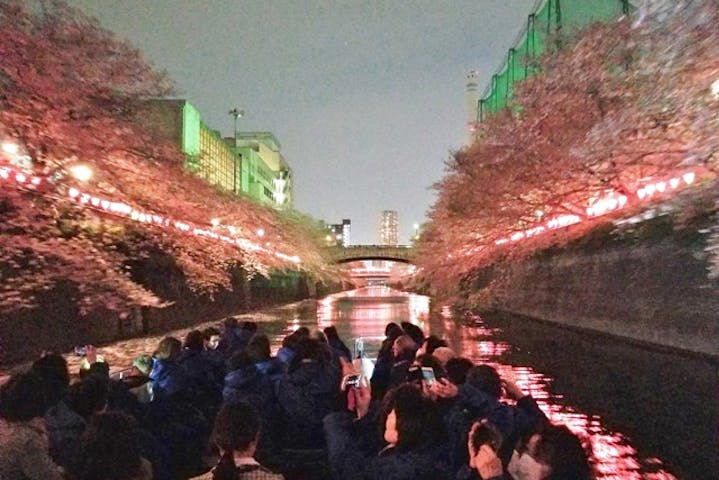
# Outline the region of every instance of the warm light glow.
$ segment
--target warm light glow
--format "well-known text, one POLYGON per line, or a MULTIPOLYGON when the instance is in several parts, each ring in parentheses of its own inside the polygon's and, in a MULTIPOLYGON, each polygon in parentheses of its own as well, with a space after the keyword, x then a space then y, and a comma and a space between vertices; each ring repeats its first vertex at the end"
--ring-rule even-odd
POLYGON ((80 164, 79 165, 75 165, 69 168, 69 171, 72 176, 79 181, 85 182, 91 179, 93 175, 93 170, 86 165, 80 164))
POLYGON ((711 91, 715 98, 719 99, 719 79, 718 79, 714 81, 711 86, 711 91))
POLYGON ((217 227, 221 224, 220 219, 216 218, 212 218, 210 222, 213 227, 217 227))
POLYGON ((256 233, 259 237, 263 237, 265 234, 265 230, 261 228, 257 230, 256 233))
POLYGON ((17 154, 19 152, 19 148, 17 144, 8 142, 2 144, 2 150, 6 153, 13 155, 17 154))

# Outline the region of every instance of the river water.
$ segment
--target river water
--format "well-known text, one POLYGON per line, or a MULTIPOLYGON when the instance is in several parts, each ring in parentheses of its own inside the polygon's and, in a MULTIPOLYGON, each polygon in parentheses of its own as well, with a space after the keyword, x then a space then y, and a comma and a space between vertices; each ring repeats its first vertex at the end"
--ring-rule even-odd
POLYGON ((355 338, 365 338, 365 351, 376 349, 387 322, 411 321, 430 333, 447 339, 454 350, 471 360, 496 366, 501 375, 511 376, 525 392, 531 393, 549 417, 590 440, 602 479, 719 479, 719 429, 717 363, 637 347, 609 337, 579 333, 531 320, 505 315, 482 318, 465 314, 456 319, 448 307, 430 306, 429 298, 380 287, 370 287, 327 297, 319 302, 316 314, 310 309, 286 310, 274 320, 261 325, 277 348, 284 336, 302 326, 312 329, 335 325, 340 335, 352 350, 355 338))
MULTIPOLYGON (((506 315, 498 315, 482 318, 464 314, 455 319, 449 308, 430 304, 430 298, 380 287, 372 287, 329 296, 317 302, 305 302, 237 316, 241 320, 254 320, 269 337, 276 351, 284 336, 302 326, 314 329, 334 325, 351 350, 358 338, 364 339, 364 349, 371 357, 388 322, 412 321, 428 333, 446 338, 455 351, 474 361, 491 364, 504 376, 511 376, 524 391, 532 394, 549 417, 590 440, 602 479, 719 479, 719 385, 717 363, 638 347, 606 336, 581 334, 537 321, 506 315)), ((137 355, 152 352, 162 335, 126 340, 101 346, 100 350, 114 370, 126 368, 137 355)), ((73 372, 77 370, 79 357, 67 356, 73 372)), ((170 333, 180 338, 186 334, 186 329, 170 333)))

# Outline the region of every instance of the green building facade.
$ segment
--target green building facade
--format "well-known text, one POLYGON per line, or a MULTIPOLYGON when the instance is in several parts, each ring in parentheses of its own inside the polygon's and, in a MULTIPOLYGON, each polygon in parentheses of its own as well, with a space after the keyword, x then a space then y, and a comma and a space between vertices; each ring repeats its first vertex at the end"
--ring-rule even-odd
POLYGON ((185 168, 211 184, 225 191, 248 196, 257 203, 279 209, 292 208, 292 172, 280 151, 280 144, 271 132, 238 133, 236 138, 223 138, 218 131, 213 130, 203 122, 199 112, 191 103, 181 99, 158 99, 148 101, 141 111, 142 120, 151 125, 162 135, 178 143, 185 157, 185 168))

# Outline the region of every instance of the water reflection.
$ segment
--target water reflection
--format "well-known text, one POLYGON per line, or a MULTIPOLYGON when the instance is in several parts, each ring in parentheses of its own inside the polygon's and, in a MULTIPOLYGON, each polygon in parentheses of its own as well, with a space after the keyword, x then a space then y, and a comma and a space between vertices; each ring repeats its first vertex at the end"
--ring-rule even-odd
POLYGON ((328 297, 318 302, 316 319, 291 319, 274 339, 277 344, 284 335, 304 325, 312 329, 334 325, 350 346, 354 338, 365 337, 365 347, 373 341, 378 345, 387 323, 409 321, 421 327, 427 332, 446 338, 457 352, 477 363, 486 363, 495 367, 503 377, 511 378, 525 391, 532 395, 552 421, 563 424, 590 441, 596 461, 600 479, 641 479, 664 480, 678 478, 666 470, 662 460, 653 456, 644 456, 635 448, 627 435, 609 427, 600 415, 572 404, 554 388, 555 379, 538 371, 532 365, 516 360, 516 346, 502 339, 503 329, 487 325, 480 317, 468 315, 457 321, 448 307, 443 307, 430 319, 430 305, 427 297, 392 290, 386 287, 369 287, 328 297))

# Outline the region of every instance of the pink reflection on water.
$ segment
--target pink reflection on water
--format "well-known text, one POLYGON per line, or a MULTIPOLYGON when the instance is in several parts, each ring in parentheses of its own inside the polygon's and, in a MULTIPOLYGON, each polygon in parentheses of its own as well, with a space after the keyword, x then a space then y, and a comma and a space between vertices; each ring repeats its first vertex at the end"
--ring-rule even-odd
MULTIPOLYGON (((581 437, 589 440, 591 445, 599 478, 604 480, 635 479, 670 480, 677 478, 663 469, 661 460, 654 458, 645 460, 642 464, 638 459, 638 453, 623 434, 607 430, 602 424, 600 417, 587 415, 561 403, 562 397, 558 395, 550 395, 551 379, 527 366, 507 365, 499 362, 500 356, 511 347, 506 343, 497 341, 493 338, 496 331, 487 327, 479 318, 473 318, 471 325, 463 327, 459 337, 459 349, 463 355, 475 362, 488 364, 496 368, 502 378, 512 379, 524 392, 531 394, 552 422, 565 425, 581 437)), ((442 313, 444 324, 454 322, 442 313)))

